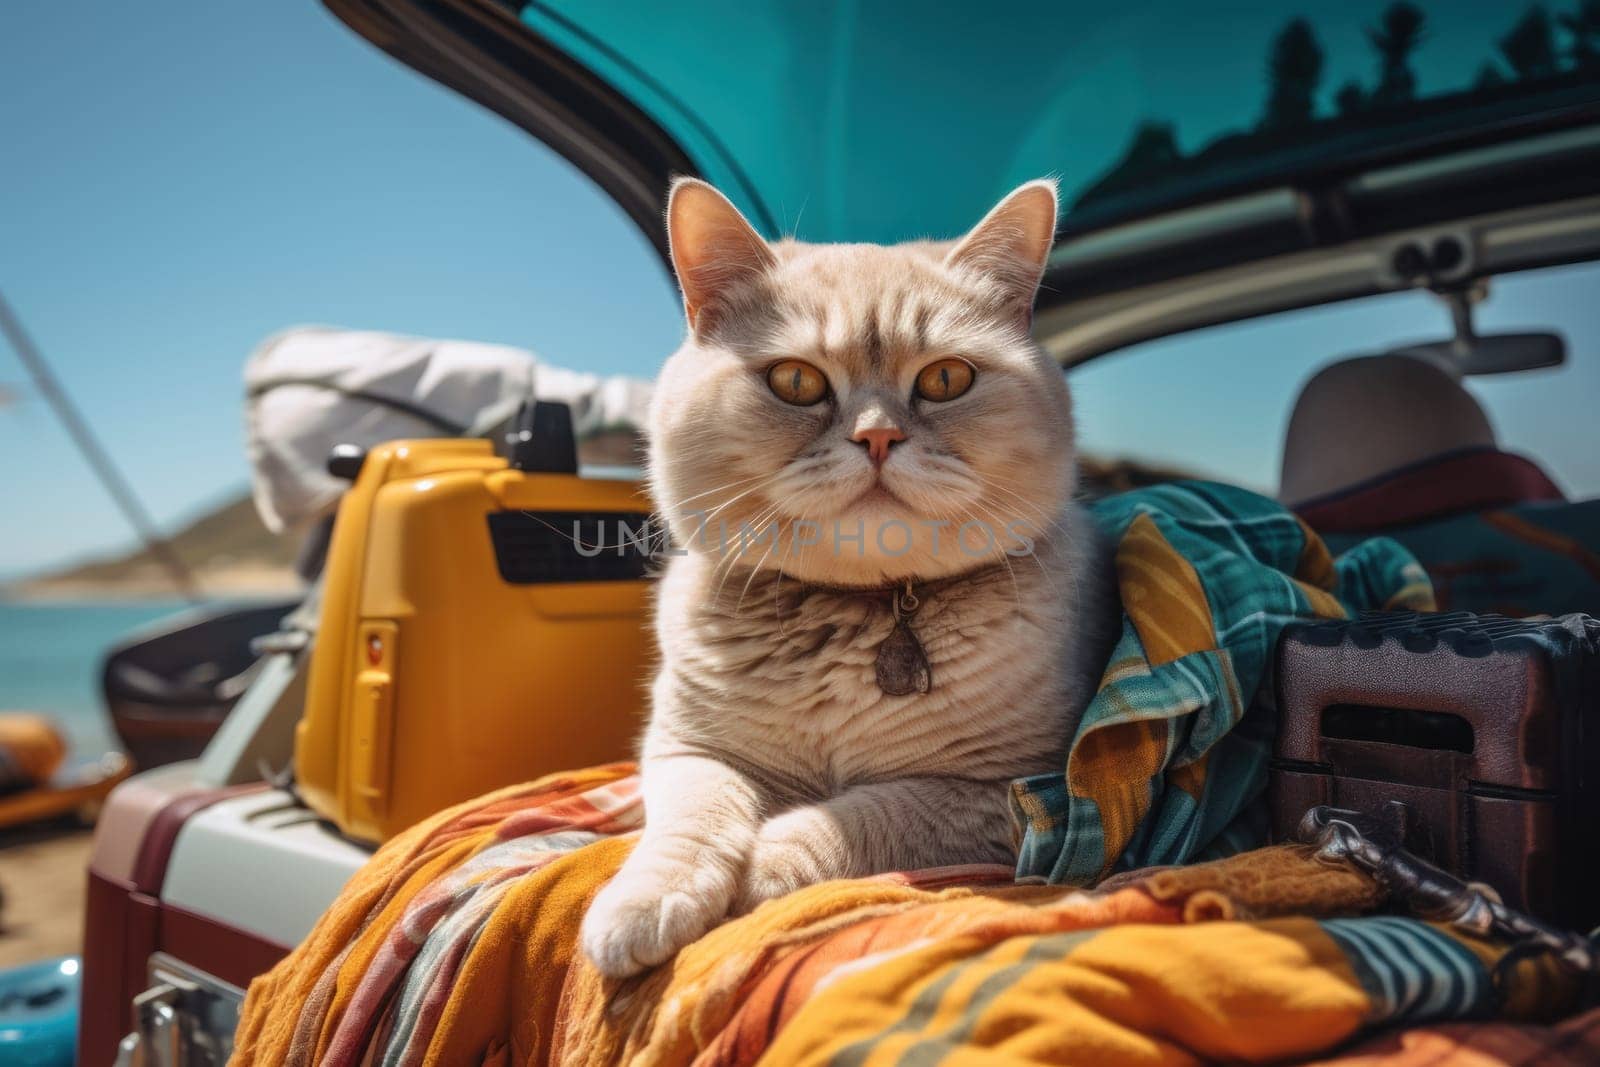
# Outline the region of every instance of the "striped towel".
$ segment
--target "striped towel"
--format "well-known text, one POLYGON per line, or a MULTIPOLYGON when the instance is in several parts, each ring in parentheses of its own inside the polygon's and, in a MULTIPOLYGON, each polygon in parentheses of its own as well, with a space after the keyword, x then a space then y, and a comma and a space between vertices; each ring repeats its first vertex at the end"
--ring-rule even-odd
POLYGON ((1118 876, 1100 890, 1012 883, 1009 868, 942 869, 815 885, 723 924, 663 966, 627 982, 605 981, 575 949, 578 923, 589 901, 625 857, 640 817, 637 780, 626 765, 556 776, 461 805, 385 843, 294 953, 249 988, 232 1063, 240 1065, 476 1064, 653 1065, 953 1064, 1186 1065, 1201 1061, 1271 1062, 1328 1053, 1377 1028, 1428 1024, 1495 1013, 1514 1020, 1569 1007, 1575 986, 1534 960, 1514 965, 1496 1000, 1489 975, 1505 948, 1411 919, 1371 915, 1382 895, 1366 876, 1293 847, 1266 848, 1207 864, 1118 876))

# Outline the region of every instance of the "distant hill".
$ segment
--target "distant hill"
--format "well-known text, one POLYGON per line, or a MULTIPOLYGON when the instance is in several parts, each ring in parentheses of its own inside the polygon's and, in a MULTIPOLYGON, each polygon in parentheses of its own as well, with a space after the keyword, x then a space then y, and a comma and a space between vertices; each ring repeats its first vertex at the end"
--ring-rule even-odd
MULTIPOLYGON (((285 592, 298 586, 292 567, 296 547, 293 540, 271 534, 262 524, 248 494, 241 494, 200 515, 168 537, 175 554, 193 571, 203 592, 221 597, 285 592)), ((77 597, 136 597, 174 594, 171 578, 143 547, 125 553, 92 560, 1 587, 0 595, 26 598, 77 597)))

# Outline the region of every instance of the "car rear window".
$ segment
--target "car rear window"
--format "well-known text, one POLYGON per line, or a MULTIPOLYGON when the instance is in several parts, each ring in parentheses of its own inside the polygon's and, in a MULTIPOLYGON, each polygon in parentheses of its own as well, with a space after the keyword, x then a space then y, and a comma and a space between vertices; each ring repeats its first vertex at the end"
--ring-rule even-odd
POLYGON ((1305 180, 1455 139, 1557 120, 1600 102, 1600 6, 1586 0, 1525 5, 1497 0, 1283 4, 1274 0, 1211 5, 1176 1, 1096 5, 1036 3, 1018 6, 801 3, 750 5, 717 0, 682 0, 666 18, 654 4, 499 0, 528 26, 593 71, 652 117, 768 234, 795 233, 808 240, 892 240, 958 233, 1003 192, 1022 180, 1053 173, 1063 180, 1066 231, 1089 228, 1237 190, 1305 180))

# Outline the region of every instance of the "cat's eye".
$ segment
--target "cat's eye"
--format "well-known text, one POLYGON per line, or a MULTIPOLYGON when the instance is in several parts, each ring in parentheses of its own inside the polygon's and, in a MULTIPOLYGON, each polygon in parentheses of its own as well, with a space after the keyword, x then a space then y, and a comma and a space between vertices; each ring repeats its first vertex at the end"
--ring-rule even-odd
POLYGON ((975 378, 974 368, 963 359, 951 357, 935 361, 921 370, 916 378, 916 395, 924 399, 935 402, 948 401, 960 396, 969 390, 975 378))
POLYGON ((818 403, 828 394, 828 382, 823 373, 810 364, 797 360, 784 360, 775 364, 769 369, 767 377, 769 386, 775 395, 787 403, 798 406, 808 406, 818 403))

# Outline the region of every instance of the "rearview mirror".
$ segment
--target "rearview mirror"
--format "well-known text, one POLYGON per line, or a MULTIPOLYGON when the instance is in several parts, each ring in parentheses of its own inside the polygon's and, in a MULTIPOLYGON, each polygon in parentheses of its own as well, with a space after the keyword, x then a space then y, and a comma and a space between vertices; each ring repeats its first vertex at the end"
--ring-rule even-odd
POLYGON ((1455 377, 1509 373, 1558 366, 1565 362, 1566 344, 1563 335, 1549 332, 1478 335, 1474 329, 1473 305, 1487 295, 1487 279, 1482 279, 1475 287, 1437 292, 1450 309, 1455 336, 1448 340, 1403 346, 1387 353, 1425 359, 1455 377))
POLYGON ((1475 335, 1393 349, 1390 354, 1426 359, 1455 376, 1500 374, 1559 366, 1566 361, 1566 342, 1562 335, 1550 332, 1475 335))

